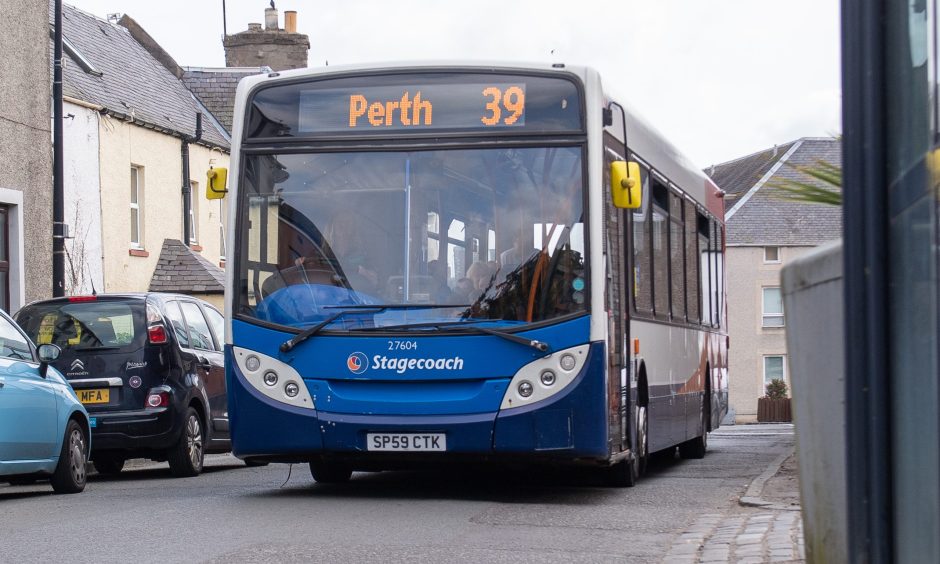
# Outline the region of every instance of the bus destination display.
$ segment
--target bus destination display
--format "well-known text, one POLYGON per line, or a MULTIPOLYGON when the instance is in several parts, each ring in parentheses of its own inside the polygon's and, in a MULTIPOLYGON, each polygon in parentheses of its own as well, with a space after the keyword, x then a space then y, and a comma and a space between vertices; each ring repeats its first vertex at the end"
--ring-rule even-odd
POLYGON ((342 89, 305 90, 301 92, 298 107, 298 130, 307 133, 372 130, 475 129, 525 127, 526 114, 526 83, 444 84, 416 84, 397 86, 379 86, 342 89))

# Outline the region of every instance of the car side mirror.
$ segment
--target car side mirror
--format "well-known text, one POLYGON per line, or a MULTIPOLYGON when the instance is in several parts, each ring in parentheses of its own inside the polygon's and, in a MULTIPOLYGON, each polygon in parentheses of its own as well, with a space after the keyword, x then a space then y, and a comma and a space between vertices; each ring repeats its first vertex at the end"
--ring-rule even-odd
POLYGON ((38 354, 40 362, 40 375, 44 378, 46 377, 47 369, 49 363, 55 361, 59 357, 61 350, 57 345, 49 344, 41 344, 38 348, 38 354))

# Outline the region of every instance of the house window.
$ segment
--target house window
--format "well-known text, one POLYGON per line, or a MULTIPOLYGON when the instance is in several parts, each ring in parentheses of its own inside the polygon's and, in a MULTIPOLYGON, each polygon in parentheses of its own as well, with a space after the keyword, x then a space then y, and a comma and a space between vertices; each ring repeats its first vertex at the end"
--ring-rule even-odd
POLYGON ((762 327, 783 327, 785 323, 781 290, 779 287, 766 287, 762 289, 763 296, 762 317, 762 327))
POLYGON ((219 238, 220 260, 225 262, 226 258, 225 224, 225 220, 223 200, 219 200, 219 238))
POLYGON ((780 263, 779 251, 779 247, 775 246, 765 246, 764 249, 764 263, 780 263))
POLYGON ((774 379, 778 379, 786 381, 785 360, 785 355, 769 355, 763 357, 764 362, 763 373, 763 380, 765 385, 769 383, 774 379))
POLYGON ((134 248, 143 248, 142 239, 142 233, 143 229, 142 220, 142 209, 143 177, 141 167, 131 166, 130 173, 130 216, 131 222, 130 245, 134 248))
POLYGON ((197 221, 198 215, 198 198, 194 196, 198 194, 199 182, 191 182, 191 190, 189 194, 189 212, 190 232, 189 234, 190 244, 197 244, 198 223, 197 221))

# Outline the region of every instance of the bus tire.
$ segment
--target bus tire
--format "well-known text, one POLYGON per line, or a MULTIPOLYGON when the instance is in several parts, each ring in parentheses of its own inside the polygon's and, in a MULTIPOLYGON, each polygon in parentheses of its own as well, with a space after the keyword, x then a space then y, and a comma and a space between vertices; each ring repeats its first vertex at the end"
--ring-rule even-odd
POLYGON ((637 432, 637 449, 636 447, 637 473, 638 477, 643 476, 646 472, 649 459, 649 451, 648 438, 649 434, 648 423, 648 412, 646 406, 639 406, 637 409, 636 426, 637 432))
POLYGON ((311 475, 317 483, 334 484, 347 482, 351 479, 352 470, 347 466, 333 462, 319 461, 310 461, 310 467, 311 475))
POLYGON ((681 458, 686 459, 703 459, 707 450, 707 442, 710 401, 708 394, 703 394, 703 403, 701 411, 702 427, 702 435, 684 442, 679 445, 679 453, 681 458))
POLYGON ((605 483, 611 487, 631 487, 635 486, 639 476, 637 460, 633 459, 626 459, 609 466, 604 469, 605 477, 605 483))

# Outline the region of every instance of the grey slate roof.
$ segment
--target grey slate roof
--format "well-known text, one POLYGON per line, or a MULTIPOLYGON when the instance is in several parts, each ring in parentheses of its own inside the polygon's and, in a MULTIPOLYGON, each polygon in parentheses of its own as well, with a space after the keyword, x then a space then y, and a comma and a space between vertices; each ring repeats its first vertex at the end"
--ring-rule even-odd
POLYGON ((782 158, 795 142, 762 151, 712 167, 706 171, 712 179, 726 194, 725 200, 727 210, 756 183, 782 158))
MULTIPOLYGON (((204 110, 189 90, 121 26, 113 24, 68 5, 63 5, 63 36, 86 61, 66 54, 63 75, 63 90, 65 95, 104 107, 108 113, 123 119, 132 119, 140 125, 165 132, 193 136, 195 132, 196 113, 204 110), (88 62, 101 74, 88 72, 82 67, 88 62)), ((203 143, 228 149, 229 145, 224 132, 210 119, 203 119, 203 143)))
POLYGON ((230 134, 232 130, 233 112, 237 84, 242 78, 256 74, 271 72, 269 67, 221 68, 208 68, 184 67, 182 81, 197 97, 203 104, 220 122, 230 134))
POLYGON ((815 165, 821 161, 841 167, 841 140, 829 138, 804 138, 778 148, 775 156, 772 149, 722 164, 714 166, 711 176, 726 193, 726 228, 728 245, 779 246, 813 246, 842 237, 842 207, 798 202, 785 199, 781 190, 773 186, 784 178, 815 183, 821 187, 827 186, 798 171, 795 167, 815 165))
POLYGON ((149 291, 174 292, 188 294, 224 293, 225 274, 223 270, 196 252, 185 246, 181 241, 173 239, 165 239, 163 244, 158 262, 151 280, 149 291))

